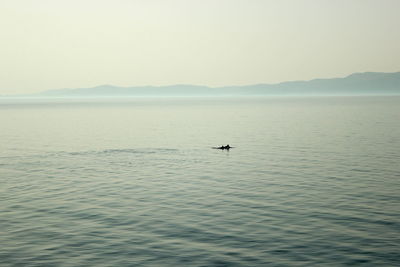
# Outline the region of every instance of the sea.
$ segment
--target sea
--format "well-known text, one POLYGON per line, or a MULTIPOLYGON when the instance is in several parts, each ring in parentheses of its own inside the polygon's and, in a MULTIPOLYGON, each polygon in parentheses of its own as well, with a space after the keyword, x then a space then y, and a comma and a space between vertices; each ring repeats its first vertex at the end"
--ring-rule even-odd
POLYGON ((312 96, 272 97, 176 97, 156 98, 37 99, 4 98, 0 100, 0 266, 400 266, 400 96, 370 96, 322 97, 312 96), (211 148, 228 144, 234 148, 223 150, 211 148))

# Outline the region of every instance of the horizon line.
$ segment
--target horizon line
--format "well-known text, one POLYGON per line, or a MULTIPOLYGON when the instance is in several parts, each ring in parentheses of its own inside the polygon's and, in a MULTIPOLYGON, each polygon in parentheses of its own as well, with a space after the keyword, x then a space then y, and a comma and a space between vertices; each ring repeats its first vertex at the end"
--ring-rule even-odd
POLYGON ((400 71, 389 72, 367 71, 362 72, 355 72, 344 76, 340 76, 325 78, 317 78, 301 80, 288 80, 279 82, 271 83, 262 83, 264 82, 257 83, 238 85, 232 85, 212 86, 200 84, 180 83, 175 84, 157 85, 136 85, 122 86, 111 84, 102 84, 89 87, 80 87, 70 88, 66 87, 62 88, 49 89, 32 93, 6 94, 1 94, 0 97, 25 96, 37 95, 40 94, 53 91, 66 90, 70 90, 89 89, 101 87, 131 88, 147 87, 152 88, 170 87, 179 86, 188 86, 203 87, 213 89, 235 87, 259 86, 266 85, 270 86, 273 85, 278 85, 286 83, 305 82, 309 82, 319 80, 323 80, 344 79, 355 75, 366 74, 393 74, 400 73, 400 71))
POLYGON ((368 71, 360 72, 356 72, 349 74, 345 76, 340 76, 321 78, 316 78, 300 80, 288 80, 277 82, 272 83, 262 82, 254 83, 239 85, 229 85, 213 86, 201 84, 183 83, 179 83, 160 85, 153 85, 149 84, 145 85, 135 85, 121 86, 113 84, 102 84, 89 87, 83 87, 69 88, 67 87, 55 89, 50 89, 43 91, 38 92, 38 93, 50 91, 52 90, 79 89, 93 88, 106 86, 123 88, 144 87, 158 87, 181 86, 193 86, 213 88, 236 87, 240 87, 260 85, 278 85, 283 83, 294 82, 308 82, 316 80, 321 80, 338 79, 345 78, 349 77, 353 75, 362 74, 376 73, 383 74, 391 74, 400 73, 400 69, 399 71, 389 72, 368 71))

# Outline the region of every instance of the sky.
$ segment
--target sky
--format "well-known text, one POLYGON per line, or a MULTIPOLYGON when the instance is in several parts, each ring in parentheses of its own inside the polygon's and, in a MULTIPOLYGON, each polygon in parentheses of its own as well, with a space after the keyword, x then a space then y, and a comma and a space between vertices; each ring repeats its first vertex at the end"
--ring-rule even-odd
POLYGON ((0 94, 22 94, 39 92, 51 89, 91 87, 104 84, 123 86, 190 84, 213 86, 244 85, 320 78, 343 77, 355 72, 375 71, 380 72, 400 72, 400 0, 164 0, 0 0, 0 94))

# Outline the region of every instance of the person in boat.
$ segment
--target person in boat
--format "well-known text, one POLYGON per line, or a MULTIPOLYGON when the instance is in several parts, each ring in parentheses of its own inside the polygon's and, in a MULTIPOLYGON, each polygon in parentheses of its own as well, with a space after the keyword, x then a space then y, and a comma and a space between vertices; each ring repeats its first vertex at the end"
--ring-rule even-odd
POLYGON ((227 144, 224 148, 224 149, 228 149, 229 150, 231 148, 229 144, 227 144))

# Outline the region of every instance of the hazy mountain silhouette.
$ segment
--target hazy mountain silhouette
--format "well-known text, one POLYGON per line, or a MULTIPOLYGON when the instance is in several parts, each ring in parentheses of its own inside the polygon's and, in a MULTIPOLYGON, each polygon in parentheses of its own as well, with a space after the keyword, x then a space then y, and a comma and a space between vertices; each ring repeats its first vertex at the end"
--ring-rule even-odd
POLYGON ((213 87, 189 85, 155 86, 123 87, 108 85, 103 85, 91 88, 65 89, 51 90, 36 94, 36 96, 71 97, 117 96, 220 96, 283 95, 396 95, 400 94, 400 72, 392 73, 364 72, 366 73, 355 73, 343 78, 322 79, 318 79, 307 81, 296 81, 284 82, 277 84, 263 84, 243 86, 237 86, 213 87))

